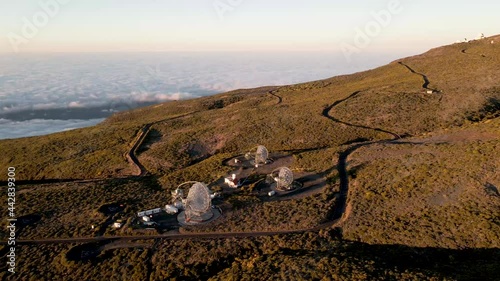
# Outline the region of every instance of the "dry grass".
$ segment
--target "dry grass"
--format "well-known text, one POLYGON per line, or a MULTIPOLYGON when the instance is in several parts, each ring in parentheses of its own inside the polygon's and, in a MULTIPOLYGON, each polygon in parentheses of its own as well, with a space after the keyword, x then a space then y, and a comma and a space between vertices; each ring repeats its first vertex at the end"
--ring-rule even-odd
POLYGON ((375 145, 358 150, 351 158, 352 164, 362 166, 352 183, 349 197, 354 210, 344 225, 345 238, 375 244, 400 244, 423 247, 468 248, 491 248, 500 247, 500 222, 499 218, 500 198, 489 186, 500 186, 498 151, 500 147, 500 119, 492 122, 475 125, 457 130, 447 131, 448 135, 443 134, 423 139, 417 138, 410 140, 418 144, 393 144, 375 145), (498 130, 496 134, 490 133, 486 138, 479 138, 475 132, 485 130, 493 132, 494 128, 498 130))

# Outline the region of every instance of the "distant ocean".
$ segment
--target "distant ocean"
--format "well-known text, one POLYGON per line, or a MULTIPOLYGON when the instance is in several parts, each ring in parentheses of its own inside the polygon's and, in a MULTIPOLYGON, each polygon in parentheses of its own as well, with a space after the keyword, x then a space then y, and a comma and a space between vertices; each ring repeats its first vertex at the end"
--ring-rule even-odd
POLYGON ((167 101, 194 98, 241 88, 250 88, 269 85, 284 85, 322 79, 342 74, 352 73, 388 63, 393 58, 389 56, 367 56, 348 63, 342 55, 317 52, 244 53, 240 52, 221 53, 217 52, 134 53, 34 54, 0 55, 0 139, 15 138, 48 134, 97 124, 115 112, 167 101))

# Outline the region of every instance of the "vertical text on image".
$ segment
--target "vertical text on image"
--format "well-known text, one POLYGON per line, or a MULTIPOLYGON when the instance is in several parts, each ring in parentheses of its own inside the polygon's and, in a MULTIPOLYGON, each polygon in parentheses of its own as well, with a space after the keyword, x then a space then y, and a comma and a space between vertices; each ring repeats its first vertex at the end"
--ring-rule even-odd
POLYGON ((17 221, 15 213, 16 196, 15 173, 16 170, 15 167, 9 167, 7 170, 7 206, 8 212, 7 223, 7 227, 9 234, 7 243, 9 247, 8 250, 7 259, 8 271, 11 273, 15 273, 16 263, 16 221, 17 221))

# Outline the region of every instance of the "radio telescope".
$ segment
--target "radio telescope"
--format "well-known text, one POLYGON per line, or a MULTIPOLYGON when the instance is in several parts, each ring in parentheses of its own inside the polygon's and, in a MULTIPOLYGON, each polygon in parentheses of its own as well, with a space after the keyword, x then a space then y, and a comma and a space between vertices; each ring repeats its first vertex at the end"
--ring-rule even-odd
POLYGON ((260 145, 245 154, 245 159, 250 161, 249 162, 256 167, 267 164, 268 162, 269 153, 266 147, 262 145, 260 145))
POLYGON ((189 190, 187 197, 184 201, 184 207, 185 211, 180 213, 178 217, 179 221, 184 221, 189 224, 194 224, 204 222, 211 219, 213 216, 210 193, 208 188, 205 184, 198 182, 188 182, 181 185, 193 183, 189 190))
POLYGON ((261 145, 260 144, 257 148, 256 154, 255 157, 255 164, 258 165, 262 164, 263 165, 267 163, 267 159, 269 154, 267 148, 261 145))
POLYGON ((294 179, 293 177, 293 173, 289 168, 285 167, 282 167, 276 170, 271 174, 275 180, 277 184, 276 189, 283 191, 288 191, 293 189, 293 183, 294 179))

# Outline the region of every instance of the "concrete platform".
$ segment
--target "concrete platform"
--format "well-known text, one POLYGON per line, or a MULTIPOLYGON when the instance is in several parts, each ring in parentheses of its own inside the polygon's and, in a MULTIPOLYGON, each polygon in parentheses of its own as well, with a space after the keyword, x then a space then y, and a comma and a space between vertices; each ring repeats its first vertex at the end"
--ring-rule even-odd
POLYGON ((210 217, 209 215, 205 217, 203 221, 186 221, 186 218, 185 211, 180 212, 177 217, 178 223, 182 226, 190 226, 203 225, 211 222, 219 218, 222 214, 219 208, 212 208, 212 214, 210 217))

